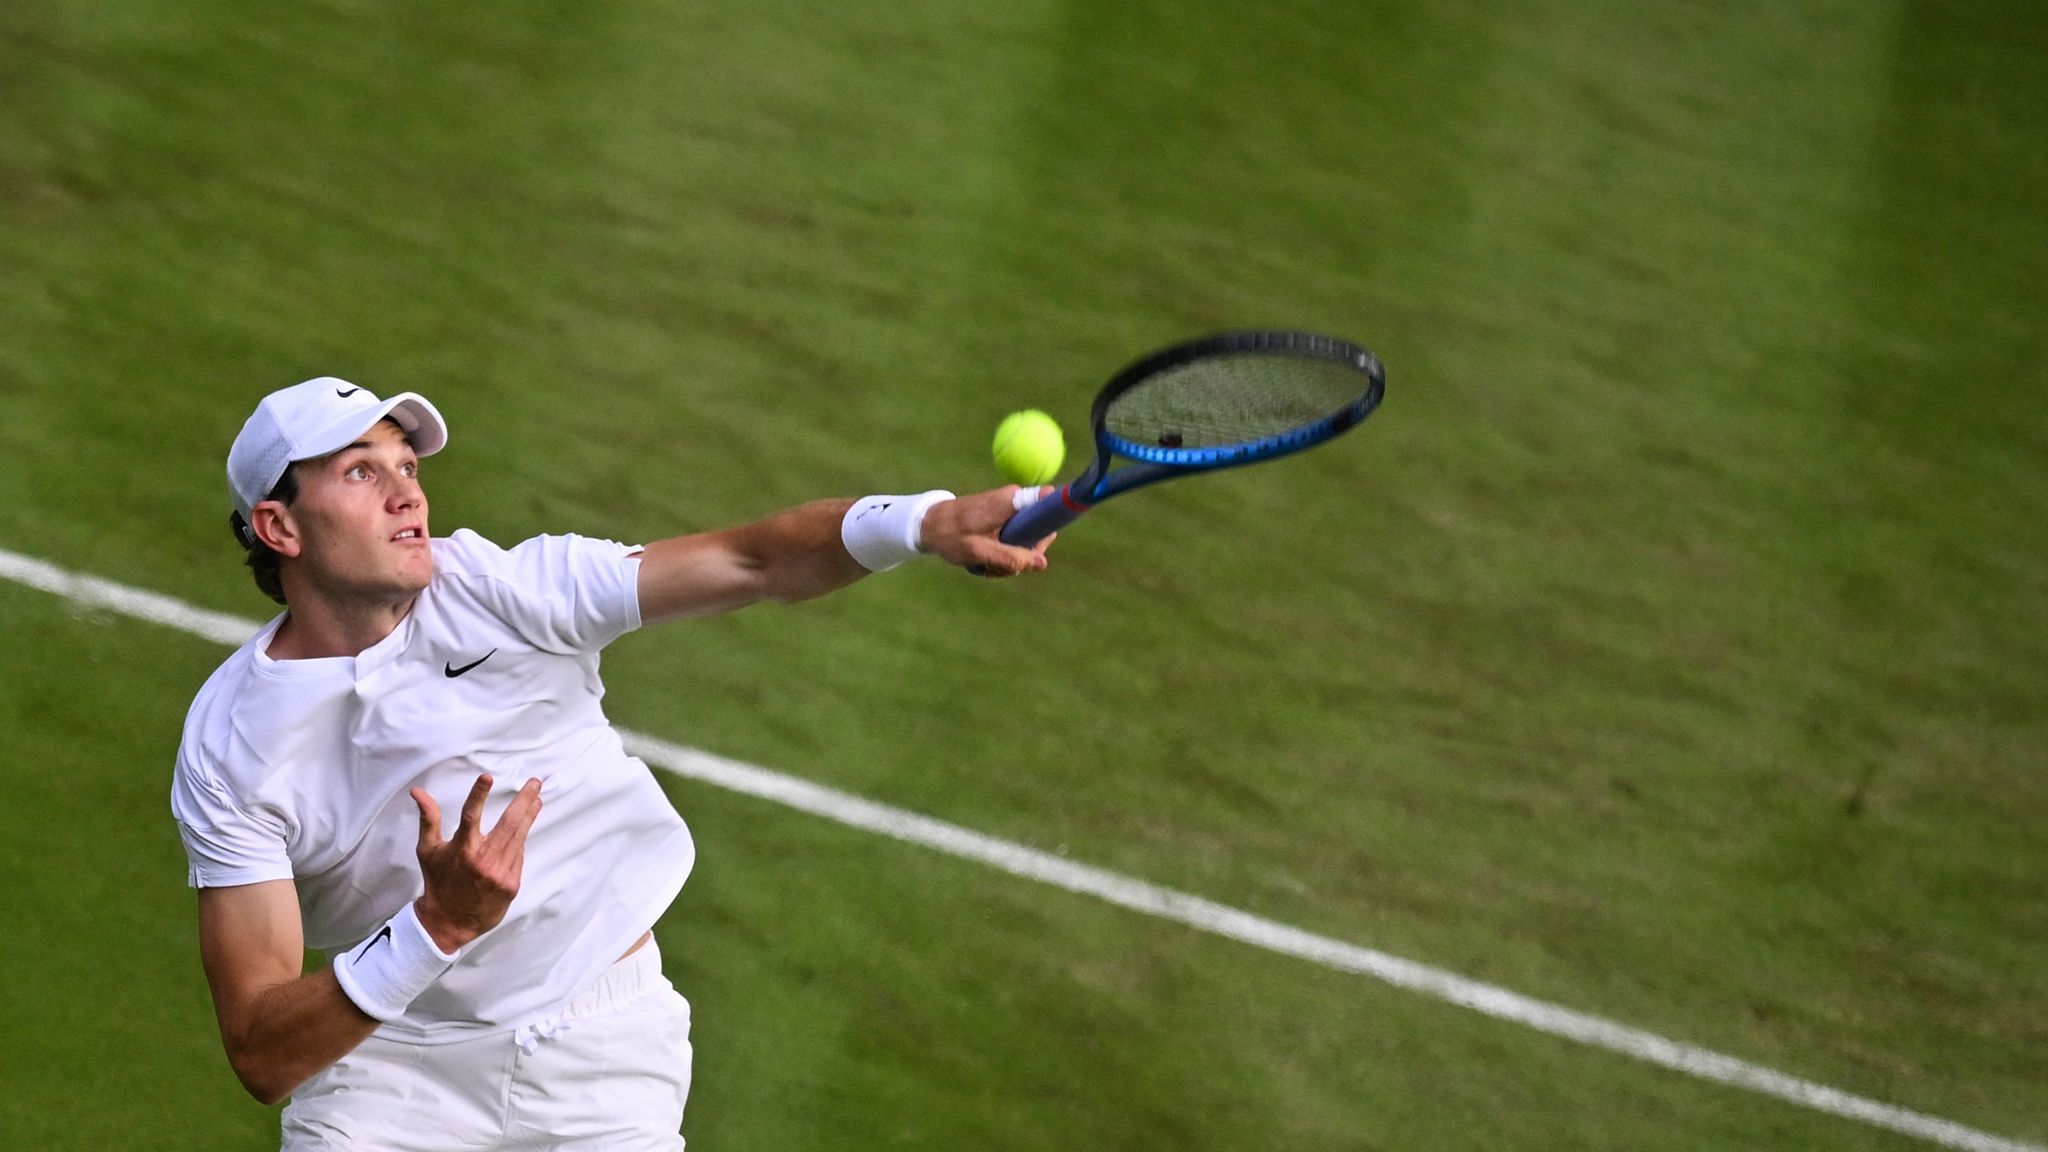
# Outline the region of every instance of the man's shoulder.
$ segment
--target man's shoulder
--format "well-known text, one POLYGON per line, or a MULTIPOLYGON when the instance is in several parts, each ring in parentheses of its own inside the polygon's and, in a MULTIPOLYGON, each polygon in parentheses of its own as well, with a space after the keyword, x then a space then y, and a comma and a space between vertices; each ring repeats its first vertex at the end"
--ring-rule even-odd
POLYGON ((610 542, 574 534, 535 534, 506 547, 471 529, 462 528, 445 537, 434 537, 433 542, 436 577, 487 576, 505 578, 543 555, 559 551, 622 548, 610 542))
POLYGON ((227 773, 229 765, 244 758, 250 745, 267 746, 278 734, 294 732, 312 711, 329 705, 347 690, 350 676, 333 661, 294 661, 268 666, 282 671, 268 672, 258 652, 275 635, 277 620, 271 621, 222 662, 204 682, 188 707, 179 747, 180 771, 199 765, 217 773, 227 773))
POLYGON ((488 583, 546 593, 576 581, 593 567, 607 567, 638 549, 607 539, 576 534, 537 534, 505 547, 468 528, 434 539, 435 583, 448 585, 488 583))
POLYGON ((186 729, 189 737, 196 721, 210 716, 231 705, 241 687, 252 674, 257 647, 274 633, 276 620, 260 629, 218 665, 198 690, 188 710, 186 729))
POLYGON ((426 598, 427 616, 437 630, 468 616, 492 617, 536 647, 553 653, 593 651, 638 625, 634 547, 598 537, 541 534, 505 548, 467 528, 435 540, 435 574, 426 598))
POLYGON ((458 578, 489 572, 493 568, 502 564, 508 553, 506 549, 471 529, 462 528, 445 537, 434 537, 432 543, 435 566, 435 579, 458 578))
MULTIPOLYGON (((170 809, 185 835, 195 887, 253 882, 239 873, 217 871, 218 857, 200 855, 220 848, 234 837, 232 829, 258 827, 265 836, 283 837, 284 833, 271 817, 254 815, 250 804, 270 768, 251 752, 244 734, 246 716, 257 715, 278 728, 292 724, 275 693, 265 693, 266 685, 256 666, 256 651, 275 631, 268 625, 224 661, 203 684, 189 708, 171 774, 170 809)), ((278 878, 274 874, 254 878, 278 878)))
POLYGON ((186 714, 177 759, 177 770, 181 775, 203 765, 217 764, 231 727, 234 707, 252 673, 256 645, 274 630, 267 625, 218 665, 194 696, 186 714))

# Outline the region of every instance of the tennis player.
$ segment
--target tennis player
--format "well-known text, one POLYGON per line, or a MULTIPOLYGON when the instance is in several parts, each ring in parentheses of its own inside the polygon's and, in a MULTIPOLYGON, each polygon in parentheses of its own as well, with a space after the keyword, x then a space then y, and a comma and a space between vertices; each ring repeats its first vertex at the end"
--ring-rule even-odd
POLYGON ((282 1117, 283 1149, 676 1149, 691 1069, 688 1004, 664 978, 650 928, 679 892, 695 860, 692 838, 643 763, 628 755, 601 708, 600 650, 643 624, 818 596, 927 552, 999 576, 1044 569, 1045 549, 1003 546, 994 534, 1027 494, 1006 488, 957 499, 945 491, 812 502, 739 527, 632 546, 576 536, 540 536, 505 549, 467 530, 432 538, 417 462, 446 445, 447 427, 432 403, 410 392, 389 399, 326 376, 270 394, 248 419, 227 456, 235 528, 259 587, 286 608, 213 673, 191 706, 177 758, 171 798, 197 896, 201 955, 229 1062, 251 1095, 269 1104, 291 1097, 282 1117), (327 953, 326 964, 302 975, 306 947, 327 953))

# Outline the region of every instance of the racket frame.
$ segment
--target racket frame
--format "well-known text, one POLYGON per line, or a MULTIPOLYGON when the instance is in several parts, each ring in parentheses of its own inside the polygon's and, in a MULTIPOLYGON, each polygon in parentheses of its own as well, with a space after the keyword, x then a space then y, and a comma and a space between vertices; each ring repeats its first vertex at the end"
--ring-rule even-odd
POLYGON ((1086 469, 1073 480, 1018 512, 999 533, 1003 543, 1029 546, 1060 529, 1103 500, 1166 479, 1274 459, 1326 442, 1361 422, 1377 408, 1385 390, 1384 368, 1375 354, 1359 345, 1317 333, 1288 330, 1246 330, 1213 334, 1161 349, 1125 366, 1102 387, 1091 408, 1091 426, 1097 453, 1086 469), (1208 358, 1251 352, 1297 356, 1343 363, 1359 371, 1367 383, 1357 399, 1320 419, 1260 439, 1225 445, 1186 447, 1141 444, 1109 433, 1105 424, 1109 408, 1118 396, 1154 376, 1208 358), (1120 457, 1133 463, 1113 470, 1111 462, 1120 457))

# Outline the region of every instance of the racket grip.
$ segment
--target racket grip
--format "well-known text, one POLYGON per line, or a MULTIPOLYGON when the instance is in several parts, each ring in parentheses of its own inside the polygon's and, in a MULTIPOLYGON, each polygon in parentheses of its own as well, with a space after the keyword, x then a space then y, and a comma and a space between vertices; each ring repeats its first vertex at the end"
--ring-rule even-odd
POLYGON ((1005 544, 1024 547, 1033 545, 1075 520, 1086 510, 1086 506, 1070 499, 1069 486, 1062 486, 1054 492, 1027 505, 1010 518, 999 532, 999 540, 1005 544))

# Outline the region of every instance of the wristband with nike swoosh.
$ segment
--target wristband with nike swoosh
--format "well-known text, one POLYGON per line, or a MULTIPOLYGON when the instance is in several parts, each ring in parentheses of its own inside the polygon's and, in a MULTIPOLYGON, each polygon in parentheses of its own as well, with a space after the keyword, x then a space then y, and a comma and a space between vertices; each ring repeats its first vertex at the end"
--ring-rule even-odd
POLYGON ((402 1017, 410 1003, 443 975, 453 964, 457 956, 442 952, 419 920, 413 903, 409 902, 389 921, 362 942, 334 957, 333 965, 336 978, 345 994, 366 1014, 384 1023, 402 1017))
POLYGON ((856 500, 842 518, 841 537, 847 552, 864 567, 873 572, 887 571, 918 555, 921 550, 921 529, 925 514, 934 505, 955 498, 951 491, 932 490, 915 495, 873 495, 856 500))

